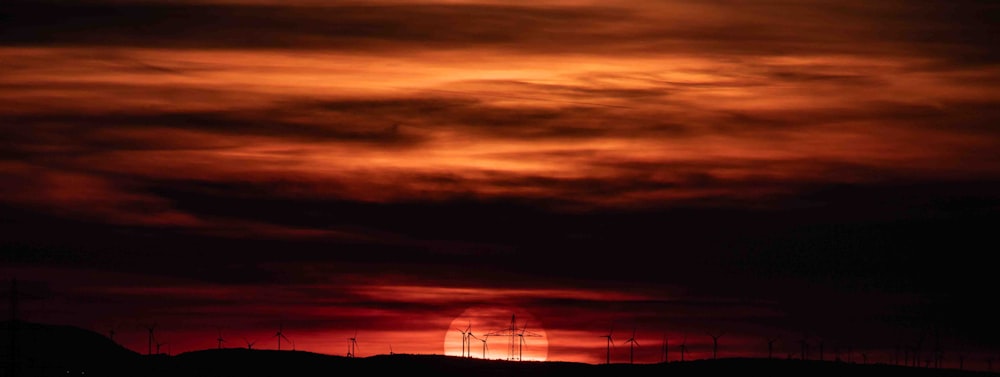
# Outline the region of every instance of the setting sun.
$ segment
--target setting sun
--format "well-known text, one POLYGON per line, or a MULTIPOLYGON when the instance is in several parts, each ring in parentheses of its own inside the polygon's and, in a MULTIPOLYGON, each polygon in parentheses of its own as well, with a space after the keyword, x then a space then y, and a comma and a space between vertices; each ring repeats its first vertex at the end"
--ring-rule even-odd
POLYGON ((548 354, 548 338, 541 323, 525 310, 512 311, 508 308, 478 306, 469 308, 453 320, 444 340, 445 354, 451 356, 464 356, 476 358, 521 361, 546 361, 548 354))

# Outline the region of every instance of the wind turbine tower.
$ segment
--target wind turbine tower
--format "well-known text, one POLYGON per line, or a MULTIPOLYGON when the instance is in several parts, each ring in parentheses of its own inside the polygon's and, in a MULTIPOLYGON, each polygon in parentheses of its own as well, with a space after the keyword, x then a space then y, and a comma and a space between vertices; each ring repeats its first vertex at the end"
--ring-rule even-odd
POLYGON ((662 344, 663 357, 662 360, 664 363, 669 362, 668 343, 668 337, 666 333, 664 333, 662 344))
POLYGON ((630 364, 634 364, 634 347, 639 345, 638 344, 638 343, 635 339, 635 329, 634 327, 632 337, 631 337, 623 343, 627 343, 630 344, 630 364))
MULTIPOLYGON (((488 338, 491 335, 488 333, 486 334, 485 334, 483 338, 480 338, 470 334, 470 336, 476 339, 481 341, 483 344, 483 351, 482 357, 484 360, 487 359, 486 355, 488 348, 487 342, 488 338)), ((470 354, 471 352, 471 346, 470 348, 470 354)))
POLYGON ((146 327, 146 328, 148 332, 148 346, 147 355, 152 355, 153 344, 155 339, 154 332, 155 329, 157 325, 158 324, 154 323, 150 325, 146 327))
POLYGON ((801 359, 803 360, 807 360, 808 356, 808 347, 809 345, 807 340, 804 336, 800 341, 801 353, 801 359))
POLYGON ((348 350, 347 357, 352 358, 356 357, 357 355, 357 331, 356 331, 354 336, 350 338, 348 338, 348 350))
POLYGON ((706 334, 709 335, 713 340, 713 359, 717 359, 718 343, 719 338, 721 338, 724 334, 725 333, 720 333, 716 335, 710 333, 706 334))
POLYGON ((769 338, 767 339, 768 349, 768 359, 772 359, 773 357, 773 347, 774 343, 779 339, 775 338, 769 338))
POLYGON ((613 329, 614 328, 610 329, 608 334, 600 337, 606 338, 607 342, 607 349, 606 364, 610 364, 610 356, 611 348, 614 346, 612 334, 613 333, 613 329))
POLYGON ((525 322, 523 327, 519 333, 517 334, 519 339, 518 342, 518 361, 522 361, 523 348, 526 344, 525 337, 540 337, 541 335, 536 334, 532 332, 527 332, 526 330, 527 326, 527 322, 525 322))
POLYGON ((288 342, 290 342, 290 340, 284 335, 283 330, 283 324, 279 323, 279 329, 274 336, 276 338, 277 342, 277 350, 281 350, 280 346, 283 339, 288 342))
POLYGON ((684 362, 685 358, 686 344, 686 336, 685 334, 682 338, 682 342, 680 346, 680 353, 681 357, 679 361, 684 362))
POLYGON ((469 336, 471 333, 471 321, 465 330, 459 328, 455 328, 461 333, 462 339, 462 346, 461 357, 467 357, 467 352, 466 352, 469 341, 469 336))
POLYGON ((218 349, 222 349, 222 345, 225 341, 225 340, 222 334, 221 328, 219 329, 218 330, 218 338, 216 339, 218 343, 218 349))

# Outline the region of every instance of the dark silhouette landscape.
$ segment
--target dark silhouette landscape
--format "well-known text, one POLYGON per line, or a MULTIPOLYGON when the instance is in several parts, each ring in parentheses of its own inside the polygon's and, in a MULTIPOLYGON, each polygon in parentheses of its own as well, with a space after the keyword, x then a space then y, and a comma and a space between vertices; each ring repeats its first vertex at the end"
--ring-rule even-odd
MULTIPOLYGON (((177 376, 229 377, 282 376, 324 376, 363 373, 369 375, 404 374, 442 376, 547 376, 618 375, 641 376, 723 376, 742 375, 765 376, 914 376, 987 376, 995 373, 879 364, 868 364, 813 360, 752 358, 727 358, 640 364, 617 363, 607 364, 590 364, 577 362, 488 360, 429 354, 383 354, 364 357, 346 357, 303 351, 258 350, 241 347, 199 350, 172 355, 162 354, 142 355, 119 345, 102 335, 72 326, 50 325, 19 321, 16 325, 18 342, 16 376, 59 376, 74 375, 123 377, 128 376, 172 377, 177 376)), ((1 376, 11 376, 11 349, 8 341, 0 349, 0 361, 5 363, 1 376)), ((12 321, 0 322, 0 336, 9 340, 12 321)))

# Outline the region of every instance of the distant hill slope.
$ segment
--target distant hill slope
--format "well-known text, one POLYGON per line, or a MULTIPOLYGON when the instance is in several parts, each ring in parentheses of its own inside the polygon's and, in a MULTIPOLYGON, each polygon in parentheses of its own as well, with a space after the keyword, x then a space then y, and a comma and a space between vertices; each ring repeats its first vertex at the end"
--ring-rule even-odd
MULTIPOLYGON (((823 361, 739 359, 702 360, 653 364, 621 364, 601 365, 567 362, 518 362, 472 359, 449 356, 401 354, 353 358, 298 351, 252 350, 239 348, 202 350, 171 356, 143 356, 122 347, 97 333, 74 327, 18 322, 20 366, 18 376, 56 376, 77 375, 84 371, 89 376, 208 377, 298 377, 354 374, 379 375, 417 375, 473 377, 512 376, 602 376, 617 375, 633 377, 650 376, 715 376, 823 377, 860 376, 945 377, 998 376, 992 373, 907 367, 885 365, 865 365, 823 361)), ((0 376, 8 376, 10 352, 10 322, 0 322, 0 376)))
POLYGON ((11 352, 11 329, 15 330, 17 342, 16 354, 20 375, 26 376, 39 375, 50 375, 61 370, 61 375, 65 376, 67 371, 90 371, 92 375, 121 375, 132 370, 141 363, 142 359, 140 355, 95 332, 71 326, 41 324, 21 321, 14 322, 6 321, 0 323, 0 377, 10 374, 11 352))
POLYGON ((995 374, 979 372, 881 365, 850 364, 828 361, 775 360, 741 358, 648 364, 622 364, 600 365, 566 362, 516 362, 460 358, 451 356, 395 354, 353 359, 298 351, 285 351, 233 349, 229 350, 208 350, 182 354, 173 358, 169 371, 164 376, 198 376, 207 377, 230 376, 324 376, 350 374, 373 375, 405 375, 456 376, 468 377, 521 376, 704 376, 834 377, 861 376, 943 377, 947 376, 966 377, 995 374))

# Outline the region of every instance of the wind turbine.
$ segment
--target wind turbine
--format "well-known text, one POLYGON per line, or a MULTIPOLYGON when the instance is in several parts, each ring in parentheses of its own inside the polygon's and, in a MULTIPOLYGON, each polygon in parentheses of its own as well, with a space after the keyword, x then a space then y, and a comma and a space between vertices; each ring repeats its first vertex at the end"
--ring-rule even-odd
POLYGON ((243 338, 247 345, 247 350, 252 349, 252 347, 255 343, 257 341, 253 341, 247 340, 245 337, 243 338))
POLYGON ((607 352, 606 363, 610 365, 610 355, 611 349, 614 345, 612 336, 613 330, 613 328, 611 328, 608 334, 600 337, 606 338, 607 340, 607 352))
POLYGON ((713 340, 713 359, 717 359, 718 341, 718 339, 722 337, 722 336, 726 334, 724 332, 720 332, 717 336, 711 333, 707 333, 713 340))
POLYGON ((801 352, 801 358, 802 360, 806 360, 808 356, 808 342, 806 336, 802 336, 804 337, 800 340, 801 352))
POLYGON ((466 357, 466 346, 467 346, 469 330, 471 329, 471 323, 470 321, 468 326, 465 330, 459 329, 461 328, 455 328, 461 333, 462 339, 462 352, 461 357, 466 357))
POLYGON ((356 342, 357 334, 357 329, 355 333, 354 337, 348 338, 348 352, 347 357, 352 358, 356 357, 357 341, 356 342))
MULTIPOLYGON (((471 336, 476 339, 481 341, 483 344, 483 354, 482 358, 485 359, 487 358, 486 355, 488 348, 487 341, 490 334, 488 333, 484 335, 484 338, 480 338, 470 334, 470 336, 471 336)), ((471 345, 470 347, 470 353, 471 351, 471 345)))
POLYGON ((919 364, 919 357, 921 350, 921 348, 926 336, 926 331, 921 332, 920 336, 917 341, 914 347, 912 352, 913 356, 913 360, 912 365, 916 368, 919 364))
POLYGON ((942 364, 942 360, 941 360, 943 353, 941 341, 940 327, 939 329, 936 325, 934 328, 934 339, 935 337, 933 354, 935 359, 934 362, 935 368, 940 368, 942 364))
MULTIPOLYGON (((522 361, 523 359, 523 347, 525 344, 524 334, 524 330, 522 330, 522 332, 518 334, 519 341, 518 350, 518 361, 522 361)), ((525 330, 526 328, 526 323, 525 325, 525 330)))
POLYGON ((668 337, 666 333, 664 333, 663 338, 662 346, 663 356, 663 362, 669 362, 668 345, 668 337))
MULTIPOLYGON (((486 348, 486 339, 480 339, 476 336, 472 334, 472 322, 469 322, 469 327, 464 330, 468 333, 466 335, 467 339, 465 347, 469 349, 466 353, 468 357, 472 357, 472 339, 481 340, 483 343, 483 348, 486 348)), ((490 333, 486 333, 485 337, 488 338, 490 337, 490 333)), ((483 359, 486 359, 486 354, 487 353, 483 352, 483 359)), ((524 325, 527 326, 527 323, 524 325)))
POLYGON ((777 338, 769 338, 767 339, 768 349, 768 359, 772 359, 773 353, 773 344, 779 339, 777 338))
POLYGON ((538 337, 542 336, 531 332, 526 332, 527 325, 527 321, 525 321, 524 325, 520 333, 516 334, 519 338, 518 353, 518 361, 522 361, 523 350, 523 346, 525 346, 526 342, 525 337, 538 337))
POLYGON ((155 337, 154 336, 154 331, 157 325, 158 324, 154 323, 153 324, 146 326, 146 328, 148 332, 148 349, 147 353, 148 355, 152 355, 152 349, 155 337))
POLYGON ((686 345, 686 333, 682 338, 682 342, 680 346, 680 352, 681 356, 680 361, 682 362, 685 360, 684 355, 685 357, 686 345))
POLYGON ((634 327, 632 336, 622 344, 629 343, 630 345, 630 364, 634 364, 634 347, 639 345, 638 344, 638 343, 635 339, 635 333, 636 331, 634 327))
MULTIPOLYGON (((168 345, 168 343, 167 342, 161 343, 157 342, 156 345, 156 354, 159 355, 161 354, 161 350, 160 352, 161 346, 168 345)), ((169 357, 169 352, 168 355, 169 357)))
POLYGON ((224 337, 223 337, 221 328, 219 328, 218 331, 218 338, 216 339, 218 343, 218 349, 222 349, 222 345, 225 341, 224 337))
POLYGON ((279 322, 279 329, 274 336, 277 340, 277 350, 281 351, 281 347, 280 347, 282 339, 289 342, 291 341, 284 335, 283 330, 283 324, 279 322))
POLYGON ((819 359, 820 361, 824 361, 824 343, 823 339, 819 339, 818 341, 819 351, 819 359))

